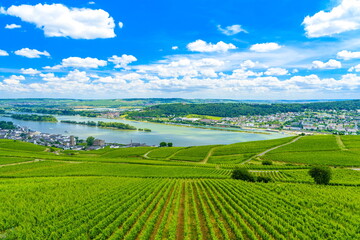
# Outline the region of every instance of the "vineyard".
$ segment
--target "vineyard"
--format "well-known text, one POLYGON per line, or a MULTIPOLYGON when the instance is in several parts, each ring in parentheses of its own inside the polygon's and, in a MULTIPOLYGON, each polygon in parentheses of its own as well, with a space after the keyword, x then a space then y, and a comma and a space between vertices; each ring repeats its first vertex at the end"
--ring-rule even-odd
POLYGON ((360 239, 359 223, 360 217, 360 140, 357 136, 306 136, 224 145, 189 147, 148 147, 111 149, 107 148, 94 151, 59 151, 51 152, 48 148, 17 141, 0 140, 0 239, 247 239, 360 239), (310 167, 319 164, 332 166, 332 178, 329 185, 316 185, 308 173, 310 167), (231 179, 232 170, 237 167, 247 168, 255 177, 266 177, 270 179, 269 183, 254 183, 231 179), (270 160, 272 165, 262 165, 263 160, 270 160))

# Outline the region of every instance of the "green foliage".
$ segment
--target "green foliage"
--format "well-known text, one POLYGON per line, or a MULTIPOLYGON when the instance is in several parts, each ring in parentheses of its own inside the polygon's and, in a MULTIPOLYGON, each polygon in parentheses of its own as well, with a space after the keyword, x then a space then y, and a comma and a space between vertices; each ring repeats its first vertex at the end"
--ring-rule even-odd
POLYGON ((7 129, 12 130, 10 129, 15 129, 15 124, 14 126, 13 122, 9 121, 0 121, 0 129, 7 129))
POLYGON ((165 142, 160 142, 159 147, 166 147, 167 145, 167 143, 165 142))
POLYGON ((272 161, 268 160, 263 160, 262 163, 262 165, 272 165, 273 164, 272 161))
POLYGON ((49 115, 45 115, 27 114, 12 114, 11 116, 12 118, 27 121, 31 121, 48 122, 57 122, 57 119, 53 116, 49 115))
POLYGON ((171 160, 191 161, 193 161, 195 162, 204 160, 207 155, 212 148, 216 147, 216 145, 207 145, 205 146, 197 146, 186 148, 183 149, 175 153, 171 158, 171 160))
POLYGON ((118 122, 106 122, 100 121, 96 122, 94 121, 90 121, 84 122, 86 121, 81 122, 69 120, 63 120, 60 122, 65 123, 74 124, 91 126, 95 126, 105 128, 113 128, 127 130, 137 130, 137 128, 128 124, 126 124, 118 122))
POLYGON ((343 101, 329 102, 311 103, 299 104, 295 103, 291 104, 259 104, 237 103, 217 103, 195 104, 185 104, 181 103, 157 105, 146 108, 144 112, 128 112, 128 117, 133 118, 176 116, 186 116, 191 114, 204 115, 209 115, 219 117, 236 117, 242 115, 266 115, 278 113, 293 112, 302 112, 306 110, 311 110, 315 111, 320 110, 355 110, 360 109, 360 100, 354 100, 350 101, 343 101))
POLYGON ((309 174, 314 180, 316 184, 321 184, 328 185, 331 179, 331 169, 328 167, 314 167, 309 170, 309 174))
POLYGON ((255 178, 246 168, 236 168, 238 169, 234 169, 232 172, 231 178, 234 179, 238 180, 242 180, 251 182, 255 182, 256 179, 255 178))
POLYGON ((161 148, 157 148, 151 151, 148 155, 148 157, 158 159, 165 159, 169 157, 176 152, 184 148, 182 147, 175 147, 167 148, 163 147, 161 148))
POLYGON ((89 136, 86 140, 87 147, 88 146, 93 146, 95 138, 93 136, 89 136))
POLYGON ((273 180, 269 177, 260 176, 256 177, 256 181, 259 182, 267 183, 272 181, 273 180))
POLYGON ((173 143, 172 142, 168 142, 170 143, 167 143, 167 147, 173 147, 173 143))

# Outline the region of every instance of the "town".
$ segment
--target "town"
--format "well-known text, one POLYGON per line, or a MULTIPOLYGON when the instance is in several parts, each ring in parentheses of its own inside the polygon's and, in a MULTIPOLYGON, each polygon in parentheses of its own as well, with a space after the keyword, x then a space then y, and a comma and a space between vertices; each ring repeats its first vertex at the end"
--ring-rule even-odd
POLYGON ((203 125, 225 127, 235 127, 245 129, 255 129, 271 131, 290 131, 300 133, 319 133, 353 135, 360 135, 360 110, 354 111, 338 110, 331 110, 329 111, 319 111, 315 112, 311 111, 299 112, 294 112, 280 113, 268 115, 241 116, 237 117, 228 117, 218 120, 205 117, 181 117, 170 118, 164 122, 172 124, 203 125))
POLYGON ((43 133, 38 131, 34 131, 26 127, 14 126, 14 129, 0 129, 0 139, 10 139, 16 141, 22 141, 45 146, 67 150, 96 150, 101 149, 107 147, 114 148, 137 147, 144 146, 148 146, 144 143, 133 143, 132 140, 130 144, 107 143, 103 140, 94 138, 90 136, 85 140, 80 139, 77 137, 72 135, 70 136, 66 136, 59 134, 55 134, 43 133))

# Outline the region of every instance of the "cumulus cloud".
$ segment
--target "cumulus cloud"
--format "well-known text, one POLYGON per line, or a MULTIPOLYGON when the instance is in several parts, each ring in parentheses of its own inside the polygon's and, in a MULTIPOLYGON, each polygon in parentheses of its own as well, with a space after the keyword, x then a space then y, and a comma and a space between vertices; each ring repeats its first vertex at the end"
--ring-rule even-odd
POLYGON ((50 54, 46 51, 45 51, 42 52, 35 49, 23 48, 14 52, 16 55, 23 56, 29 58, 40 58, 41 56, 45 56, 50 57, 50 54))
POLYGON ((172 46, 172 50, 177 50, 178 48, 178 46, 172 46))
POLYGON ((123 28, 124 25, 123 22, 118 22, 118 24, 119 28, 123 28))
POLYGON ((252 51, 259 52, 268 52, 276 50, 281 48, 282 46, 279 45, 279 44, 272 42, 268 43, 265 43, 255 44, 250 47, 251 52, 252 51))
POLYGON ((3 50, 0 49, 0 56, 8 56, 10 55, 6 52, 8 51, 3 50))
POLYGON ((13 75, 8 78, 2 81, 4 82, 4 83, 8 85, 16 85, 21 83, 19 82, 25 80, 25 77, 21 75, 13 75))
POLYGON ((222 33, 228 36, 234 35, 239 33, 242 32, 246 33, 248 32, 244 29, 243 29, 241 25, 234 25, 228 26, 224 28, 221 27, 221 25, 217 25, 218 30, 222 33))
POLYGON ((340 63, 339 61, 332 59, 331 59, 327 62, 317 61, 313 61, 312 64, 312 68, 315 69, 337 69, 342 67, 341 61, 340 63))
POLYGON ((273 75, 278 76, 287 75, 289 73, 288 70, 287 70, 283 68, 270 68, 263 74, 268 75, 273 75))
POLYGON ((356 59, 360 59, 360 52, 353 52, 345 50, 341 51, 337 53, 337 58, 343 59, 346 60, 356 59))
POLYGON ((8 15, 18 17, 23 21, 35 24, 36 26, 44 31, 45 36, 50 37, 69 37, 75 39, 87 39, 108 38, 112 38, 116 36, 114 32, 115 25, 114 20, 107 12, 101 9, 96 10, 85 8, 69 8, 62 4, 38 4, 36 5, 28 5, 10 6, 7 10, 3 9, 1 12, 8 15))
POLYGON ((350 72, 360 72, 360 64, 357 65, 352 67, 347 70, 350 72))
POLYGON ((321 11, 312 16, 308 16, 304 18, 303 24, 305 27, 307 37, 312 38, 327 36, 330 36, 351 30, 355 30, 360 28, 360 0, 342 0, 340 4, 328 12, 321 11))
POLYGON ((20 70, 22 74, 32 75, 36 75, 42 73, 36 69, 31 68, 25 69, 23 68, 20 70))
POLYGON ((95 68, 102 67, 107 65, 107 61, 103 60, 100 60, 96 58, 86 57, 87 58, 73 57, 68 57, 70 58, 63 59, 61 65, 63 67, 85 68, 95 68))
POLYGON ((195 52, 226 52, 231 49, 234 49, 238 48, 234 45, 230 43, 229 44, 225 43, 222 41, 220 41, 217 43, 216 44, 208 43, 202 40, 197 40, 194 42, 192 42, 187 45, 188 50, 195 52))
POLYGON ((254 68, 259 65, 259 62, 255 62, 251 60, 247 60, 243 61, 240 65, 241 67, 246 69, 250 68, 254 68))
POLYGON ((21 28, 21 25, 13 24, 6 24, 5 29, 12 29, 21 28))
POLYGON ((133 63, 131 62, 137 61, 137 58, 132 55, 128 55, 124 54, 120 57, 116 55, 111 56, 113 57, 108 58, 108 61, 113 63, 115 64, 115 68, 126 68, 128 64, 133 63))

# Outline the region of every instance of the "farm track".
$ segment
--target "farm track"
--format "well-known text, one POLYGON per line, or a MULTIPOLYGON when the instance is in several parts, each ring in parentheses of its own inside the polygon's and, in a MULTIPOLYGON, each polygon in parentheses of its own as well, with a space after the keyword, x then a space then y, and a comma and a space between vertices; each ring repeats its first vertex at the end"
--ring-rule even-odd
POLYGON ((207 163, 209 159, 212 155, 214 151, 217 147, 214 147, 210 149, 207 155, 200 163, 205 164, 207 163))
POLYGON ((302 136, 298 136, 298 137, 289 142, 274 147, 266 150, 260 153, 253 156, 246 160, 239 164, 245 164, 255 158, 263 156, 269 152, 284 146, 289 145, 299 140, 302 136))
POLYGON ((0 167, 12 166, 17 165, 32 163, 37 162, 43 161, 44 160, 36 159, 35 160, 22 162, 12 163, 0 165, 0 167))
POLYGON ((344 144, 340 136, 341 135, 336 135, 336 140, 337 144, 342 151, 347 151, 348 150, 344 144))
POLYGON ((148 154, 155 150, 156 149, 153 149, 149 151, 143 155, 143 158, 147 159, 151 159, 148 157, 148 154))

